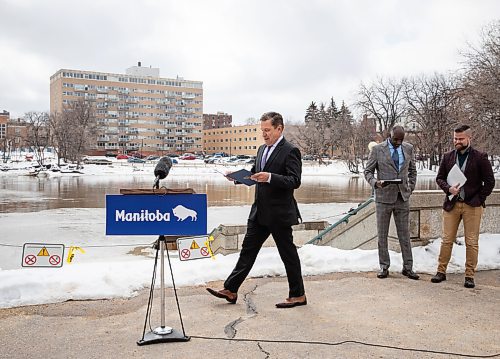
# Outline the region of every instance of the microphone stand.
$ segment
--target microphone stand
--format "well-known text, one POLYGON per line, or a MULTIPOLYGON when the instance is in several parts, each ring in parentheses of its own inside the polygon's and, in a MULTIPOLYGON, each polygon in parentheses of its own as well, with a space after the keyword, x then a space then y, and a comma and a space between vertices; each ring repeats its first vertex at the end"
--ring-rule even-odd
MULTIPOLYGON (((142 338, 137 343, 139 346, 164 342, 185 342, 190 340, 190 337, 186 336, 181 313, 170 259, 168 249, 166 246, 166 239, 164 235, 160 235, 155 243, 156 253, 153 273, 145 320, 142 338), (176 302, 182 330, 182 333, 172 328, 165 325, 165 289, 164 266, 164 258, 165 248, 166 250, 176 302), (159 250, 160 252, 160 275, 161 285, 160 289, 161 293, 161 325, 147 333, 145 333, 148 320, 150 318, 154 293, 154 289, 159 250)), ((159 181, 155 181, 154 188, 159 189, 159 181)))

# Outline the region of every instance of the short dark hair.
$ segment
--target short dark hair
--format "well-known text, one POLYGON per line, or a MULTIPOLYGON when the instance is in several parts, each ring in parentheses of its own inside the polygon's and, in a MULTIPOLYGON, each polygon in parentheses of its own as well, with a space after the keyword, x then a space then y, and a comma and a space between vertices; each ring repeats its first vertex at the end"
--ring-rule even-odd
POLYGON ((281 114, 280 114, 276 112, 268 112, 266 113, 265 113, 261 116, 260 121, 264 121, 271 120, 271 123, 274 128, 278 127, 280 125, 284 127, 284 123, 281 114))
POLYGON ((471 127, 467 125, 463 124, 465 125, 461 125, 455 128, 454 131, 455 133, 459 133, 466 132, 466 131, 471 129, 471 127))

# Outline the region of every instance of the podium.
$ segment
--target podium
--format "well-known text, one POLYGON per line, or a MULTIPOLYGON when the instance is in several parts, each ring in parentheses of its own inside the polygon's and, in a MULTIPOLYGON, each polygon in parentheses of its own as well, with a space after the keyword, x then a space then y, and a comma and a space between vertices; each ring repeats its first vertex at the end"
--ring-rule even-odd
POLYGON ((153 234, 156 230, 163 234, 159 235, 154 247, 156 251, 151 284, 142 338, 136 342, 139 346, 158 343, 171 342, 182 342, 189 341, 190 337, 186 336, 168 249, 166 243, 166 235, 173 235, 178 236, 206 234, 206 194, 196 194, 192 188, 182 189, 170 189, 164 187, 153 189, 120 189, 120 195, 106 195, 106 235, 136 235, 153 234), (165 266, 164 259, 166 251, 181 328, 181 332, 165 325, 165 266), (146 327, 150 319, 154 296, 154 290, 157 272, 158 257, 160 257, 160 271, 161 311, 160 326, 146 333, 146 327))

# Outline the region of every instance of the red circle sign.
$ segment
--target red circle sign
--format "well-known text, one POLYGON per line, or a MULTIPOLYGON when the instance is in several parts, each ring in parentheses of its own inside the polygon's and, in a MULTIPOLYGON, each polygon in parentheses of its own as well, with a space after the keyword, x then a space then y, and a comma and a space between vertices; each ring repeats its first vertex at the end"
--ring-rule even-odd
POLYGON ((200 250, 200 254, 203 256, 208 256, 209 254, 207 247, 202 247, 200 250))
POLYGON ((28 265, 33 265, 35 264, 37 259, 35 255, 27 255, 25 258, 25 263, 28 265))
POLYGON ((53 255, 49 257, 49 263, 52 265, 58 265, 60 263, 61 259, 59 255, 53 255))
POLYGON ((181 252, 181 254, 182 258, 186 259, 190 257, 190 250, 188 249, 183 249, 181 252))

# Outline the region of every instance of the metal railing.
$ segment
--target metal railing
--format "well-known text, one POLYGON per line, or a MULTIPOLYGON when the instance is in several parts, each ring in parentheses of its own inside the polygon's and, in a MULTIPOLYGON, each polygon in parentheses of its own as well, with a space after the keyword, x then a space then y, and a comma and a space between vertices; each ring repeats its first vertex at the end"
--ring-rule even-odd
POLYGON ((357 206, 359 207, 351 209, 345 216, 336 222, 332 224, 322 231, 312 239, 305 244, 316 244, 322 240, 323 240, 323 236, 324 236, 338 226, 343 223, 348 223, 350 218, 355 215, 361 210, 368 206, 368 205, 374 201, 374 197, 370 197, 369 199, 362 203, 357 206))

